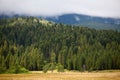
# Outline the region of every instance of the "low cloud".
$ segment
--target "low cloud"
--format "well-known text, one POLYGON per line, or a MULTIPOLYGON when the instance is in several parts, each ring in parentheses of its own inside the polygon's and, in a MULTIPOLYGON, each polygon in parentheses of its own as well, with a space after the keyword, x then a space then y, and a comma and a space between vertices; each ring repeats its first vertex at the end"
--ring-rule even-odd
POLYGON ((84 14, 96 16, 109 17, 120 17, 120 10, 119 6, 120 8, 119 2, 120 4, 120 0, 0 0, 0 13, 4 13, 8 14, 12 13, 19 14, 38 15, 43 15, 47 16, 52 15, 57 15, 67 13, 73 13, 84 14))

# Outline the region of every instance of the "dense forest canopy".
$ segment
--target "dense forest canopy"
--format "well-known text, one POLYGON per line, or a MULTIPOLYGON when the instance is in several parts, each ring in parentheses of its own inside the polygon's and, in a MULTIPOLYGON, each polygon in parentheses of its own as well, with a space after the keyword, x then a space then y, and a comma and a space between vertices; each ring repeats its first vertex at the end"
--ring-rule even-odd
POLYGON ((99 30, 91 29, 86 27, 74 26, 70 25, 58 24, 41 19, 39 19, 32 17, 17 17, 19 18, 1 19, 0 20, 0 69, 8 69, 13 66, 18 65, 24 67, 29 70, 43 70, 47 64, 51 63, 56 65, 61 64, 65 69, 72 70, 77 70, 81 71, 86 70, 90 71, 93 70, 117 69, 120 69, 120 32, 116 31, 108 30, 99 30))

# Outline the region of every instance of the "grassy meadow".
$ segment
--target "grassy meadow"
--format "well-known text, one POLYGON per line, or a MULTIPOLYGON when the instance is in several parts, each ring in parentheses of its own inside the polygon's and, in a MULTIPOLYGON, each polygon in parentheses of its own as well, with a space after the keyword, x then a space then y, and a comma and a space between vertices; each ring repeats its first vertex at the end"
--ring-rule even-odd
POLYGON ((109 70, 111 71, 102 71, 94 72, 96 71, 90 72, 78 72, 68 71, 60 73, 59 73, 55 71, 52 72, 54 73, 49 72, 49 71, 46 73, 44 73, 40 71, 31 71, 30 73, 26 74, 0 74, 0 80, 120 80, 120 71, 118 70, 112 71, 114 70, 109 70))

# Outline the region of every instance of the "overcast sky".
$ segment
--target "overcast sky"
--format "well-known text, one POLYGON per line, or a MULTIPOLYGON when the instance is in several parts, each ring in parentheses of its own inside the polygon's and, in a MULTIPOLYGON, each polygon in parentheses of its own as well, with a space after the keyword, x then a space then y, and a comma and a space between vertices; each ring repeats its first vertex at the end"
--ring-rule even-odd
POLYGON ((21 14, 38 15, 58 15, 66 13, 75 13, 91 15, 97 16, 108 17, 120 17, 120 0, 0 0, 0 13, 7 13, 5 14, 14 13, 21 14))

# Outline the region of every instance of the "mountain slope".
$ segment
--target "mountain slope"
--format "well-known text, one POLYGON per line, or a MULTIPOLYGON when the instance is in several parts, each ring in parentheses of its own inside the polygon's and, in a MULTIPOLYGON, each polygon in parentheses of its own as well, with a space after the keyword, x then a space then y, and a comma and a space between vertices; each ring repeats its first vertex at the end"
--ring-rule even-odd
POLYGON ((64 14, 64 15, 49 17, 45 17, 46 20, 47 18, 47 20, 59 23, 69 24, 76 25, 86 26, 86 27, 98 29, 105 29, 110 30, 108 29, 116 30, 120 30, 120 19, 110 18, 95 17, 86 15, 74 14, 64 14))
MULTIPOLYGON (((48 17, 40 16, 41 15, 35 17, 46 19, 46 20, 58 23, 60 23, 72 25, 79 25, 84 27, 85 26, 86 27, 98 29, 112 30, 116 30, 120 31, 120 19, 118 18, 119 19, 114 18, 110 18, 98 17, 91 16, 78 14, 62 14, 64 15, 54 16, 46 16, 48 17)), ((1 13, 0 18, 5 18, 20 17, 27 17, 30 15, 23 15, 25 14, 21 15, 16 14, 14 15, 8 15, 2 14, 1 13)))
POLYGON ((0 72, 5 70, 7 71, 12 67, 19 65, 29 70, 44 70, 49 69, 48 67, 55 69, 61 65, 66 69, 71 70, 75 70, 82 71, 86 70, 90 71, 95 70, 118 69, 120 69, 120 52, 120 32, 111 30, 98 30, 87 28, 88 27, 75 26, 60 24, 53 23, 42 19, 38 19, 33 17, 19 17, 17 18, 12 18, 0 19, 0 72))

